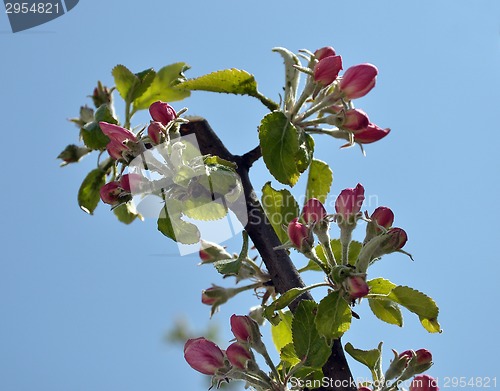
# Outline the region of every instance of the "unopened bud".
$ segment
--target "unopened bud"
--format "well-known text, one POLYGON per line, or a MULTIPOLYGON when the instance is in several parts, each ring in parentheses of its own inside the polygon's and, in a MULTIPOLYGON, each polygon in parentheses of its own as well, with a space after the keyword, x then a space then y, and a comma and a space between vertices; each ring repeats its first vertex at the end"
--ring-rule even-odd
POLYGON ((345 279, 344 284, 344 288, 349 295, 351 299, 355 300, 356 299, 361 298, 369 294, 369 287, 366 281, 366 278, 362 276, 350 276, 345 279))
POLYGON ((237 342, 233 342, 226 350, 226 354, 228 359, 233 366, 239 369, 243 369, 243 370, 247 368, 247 362, 254 360, 252 353, 244 346, 237 342))
POLYGON ((348 100, 359 98, 365 95, 375 86, 378 70, 374 65, 366 63, 367 64, 361 64, 348 68, 344 74, 339 87, 348 100))
POLYGON ((224 354, 220 348, 214 343, 202 337, 194 339, 189 339, 186 343, 184 349, 184 357, 190 366, 197 371, 207 375, 215 375, 218 370, 225 367, 224 358, 224 354))
POLYGON ((224 247, 214 243, 203 240, 201 240, 201 248, 199 252, 199 255, 202 261, 201 264, 205 264, 227 259, 231 259, 233 257, 225 249, 224 247))
POLYGON ((311 251, 313 247, 314 241, 312 234, 309 230, 305 225, 298 222, 298 218, 294 218, 288 225, 288 235, 291 242, 295 248, 299 251, 304 253, 311 251))

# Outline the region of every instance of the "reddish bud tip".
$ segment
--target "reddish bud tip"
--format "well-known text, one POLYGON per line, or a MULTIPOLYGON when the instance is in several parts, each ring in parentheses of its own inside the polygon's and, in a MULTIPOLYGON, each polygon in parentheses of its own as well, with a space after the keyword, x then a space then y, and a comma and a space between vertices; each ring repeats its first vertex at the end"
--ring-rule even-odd
POLYGON ((330 85, 334 81, 336 80, 339 73, 342 68, 342 61, 341 56, 330 56, 324 58, 317 63, 314 68, 313 72, 314 80, 318 83, 324 86, 330 85))
POLYGON ((221 349, 214 343, 202 337, 194 339, 189 339, 186 343, 184 349, 184 355, 185 359, 192 368, 206 375, 214 375, 217 371, 219 369, 224 367, 224 355, 221 349))
POLYGON ((298 218, 294 218, 288 225, 288 235, 290 240, 296 249, 300 251, 305 251, 309 249, 307 248, 312 246, 312 241, 310 237, 310 233, 305 225, 298 222, 298 218))
POLYGON ((302 215, 305 221, 310 224, 313 223, 318 223, 326 219, 327 214, 326 210, 323 205, 319 200, 315 198, 310 198, 306 203, 303 208, 302 215))
POLYGON ((348 68, 344 74, 340 83, 340 89, 347 99, 354 99, 359 98, 365 95, 375 86, 378 70, 374 65, 366 63, 367 64, 361 64, 348 68))
POLYGON ((336 212, 340 215, 342 221, 339 222, 351 222, 354 216, 360 212, 362 204, 364 200, 364 188, 359 182, 355 188, 349 188, 342 190, 336 200, 335 205, 336 212))
POLYGON ((154 121, 159 122, 165 126, 170 122, 176 119, 177 115, 175 111, 167 102, 158 101, 151 104, 149 108, 150 114, 154 121))
POLYGON ((369 287, 364 277, 360 276, 350 276, 345 280, 344 285, 348 294, 349 294, 352 299, 356 299, 361 298, 369 294, 369 287))
POLYGON ((245 347, 239 343, 235 342, 228 346, 226 350, 226 354, 228 359, 233 366, 240 369, 246 369, 246 365, 248 361, 253 359, 251 352, 245 347))
POLYGON ((366 127, 359 130, 353 131, 354 135, 354 139, 356 143, 363 144, 367 144, 372 143, 378 141, 386 136, 390 133, 390 128, 383 129, 372 123, 371 123, 366 127))
POLYGON ((314 53, 314 55, 318 61, 320 61, 325 58, 328 57, 334 56, 337 54, 336 53, 333 47, 327 46, 328 47, 323 47, 319 49, 317 49, 314 53))

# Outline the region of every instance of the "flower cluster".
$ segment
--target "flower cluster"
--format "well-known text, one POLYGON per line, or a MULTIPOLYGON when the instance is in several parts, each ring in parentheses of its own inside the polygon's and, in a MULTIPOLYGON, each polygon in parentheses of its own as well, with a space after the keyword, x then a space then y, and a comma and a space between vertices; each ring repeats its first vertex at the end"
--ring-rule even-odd
MULTIPOLYGON (((140 131, 137 135, 130 130, 121 126, 103 121, 99 122, 99 126, 102 131, 109 139, 106 149, 111 159, 118 163, 122 163, 125 165, 131 161, 142 152, 154 145, 169 141, 170 133, 176 133, 178 130, 176 125, 186 121, 181 119, 172 107, 166 102, 157 101, 151 104, 149 110, 152 120, 148 128, 147 136, 142 136, 140 131)), ((100 195, 102 201, 115 207, 131 200, 131 182, 138 185, 143 178, 139 175, 135 174, 126 174, 117 179, 109 182, 100 189, 100 195)))
POLYGON ((334 289, 343 291, 351 301, 368 295, 369 289, 366 279, 366 272, 369 265, 382 256, 396 251, 400 251, 408 239, 404 229, 392 227, 394 216, 393 212, 387 207, 377 207, 370 216, 366 211, 364 217, 361 210, 364 199, 364 187, 360 184, 353 188, 348 188, 341 191, 335 202, 335 214, 328 214, 324 206, 318 199, 312 198, 307 201, 302 211, 301 216, 294 219, 288 225, 289 242, 282 247, 292 247, 317 263, 327 274, 334 289), (352 233, 360 219, 366 220, 367 224, 366 233, 363 245, 356 259, 349 259, 349 249, 352 239, 352 233), (339 261, 332 250, 329 232, 331 222, 335 222, 340 230, 340 240, 341 248, 339 261), (314 235, 316 235, 325 257, 326 262, 319 258, 316 252, 314 235))
POLYGON ((262 341, 258 324, 248 316, 232 315, 230 319, 231 330, 236 341, 229 345, 226 350, 222 350, 213 342, 202 337, 188 340, 184 348, 184 357, 188 364, 194 369, 204 374, 212 376, 212 384, 219 384, 224 381, 235 380, 244 380, 248 385, 263 389, 277 390, 277 383, 261 370, 255 359, 254 352, 262 355, 272 370, 276 370, 262 341))
MULTIPOLYGON (((306 132, 325 134, 349 141, 345 146, 349 146, 355 143, 361 145, 375 142, 385 137, 390 132, 389 128, 384 129, 371 122, 367 114, 363 111, 354 107, 353 101, 366 95, 375 87, 378 71, 377 67, 368 63, 359 64, 349 67, 342 75, 343 65, 342 57, 331 47, 323 47, 312 53, 306 50, 301 51, 299 55, 307 60, 307 67, 300 66, 298 57, 282 48, 275 49, 291 61, 285 61, 288 67, 293 67, 307 75, 305 86, 300 96, 296 97, 296 89, 292 88, 286 91, 285 102, 285 110, 295 125, 306 132), (335 128, 324 128, 329 125, 335 128), (310 117, 316 114, 316 118, 310 117), (306 109, 302 110, 307 103, 306 109)), ((295 80, 291 80, 291 84, 298 85, 298 75, 295 80)), ((288 70, 289 74, 293 73, 288 70)))

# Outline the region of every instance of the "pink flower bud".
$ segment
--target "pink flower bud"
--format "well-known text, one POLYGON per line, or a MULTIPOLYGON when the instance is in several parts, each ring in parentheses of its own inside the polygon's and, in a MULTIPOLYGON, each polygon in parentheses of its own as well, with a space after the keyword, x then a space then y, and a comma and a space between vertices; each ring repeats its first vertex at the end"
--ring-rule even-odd
POLYGON ((317 63, 314 68, 313 73, 314 80, 318 83, 324 86, 330 85, 334 81, 336 80, 339 73, 342 68, 342 61, 341 56, 330 56, 324 58, 317 63))
POLYGON ((431 352, 425 349, 420 349, 415 352, 416 354, 416 362, 421 365, 422 364, 428 364, 432 362, 432 356, 431 352))
POLYGON ((396 251, 404 247, 408 239, 406 232, 403 229, 399 228, 392 228, 386 233, 389 237, 389 239, 387 243, 386 244, 386 250, 393 250, 390 252, 396 251))
POLYGON ((354 132, 360 130, 367 128, 369 125, 369 119, 367 115, 364 111, 357 109, 350 109, 345 112, 345 116, 344 121, 341 126, 341 127, 354 132))
POLYGON ((437 391, 440 389, 437 385, 437 380, 432 377, 428 375, 421 375, 414 377, 414 378, 410 386, 410 391, 437 391))
POLYGON ((100 196, 102 201, 107 204, 114 205, 118 205, 120 202, 120 198, 123 192, 123 188, 121 186, 120 182, 114 181, 108 183, 101 187, 100 192, 100 196))
POLYGON ((323 205, 319 200, 315 198, 310 198, 306 203, 302 211, 302 215, 305 221, 310 224, 313 223, 319 223, 325 220, 327 216, 327 212, 323 205))
POLYGON ((136 142, 138 141, 137 137, 129 130, 114 124, 109 123, 100 121, 99 124, 102 131, 105 135, 109 137, 111 141, 114 141, 122 144, 127 141, 131 141, 136 142))
POLYGON ((121 188, 122 186, 123 190, 129 193, 137 191, 143 178, 142 176, 136 173, 123 174, 120 180, 121 188))
POLYGON ((339 218, 337 221, 339 223, 345 223, 350 224, 355 222, 356 215, 360 212, 362 204, 364 200, 364 188, 359 182, 355 188, 349 188, 342 190, 336 200, 335 204, 335 208, 339 218))
POLYGON ((184 355, 185 359, 192 368, 206 375, 214 375, 219 369, 224 368, 224 355, 221 349, 214 343, 202 337, 194 339, 189 339, 186 343, 184 349, 184 355))
POLYGON ((329 46, 327 47, 323 47, 319 49, 317 49, 314 53, 314 55, 318 61, 320 61, 325 58, 328 57, 335 56, 336 54, 335 49, 329 46))
POLYGON ((214 243, 203 240, 201 240, 201 247, 199 251, 199 255, 201 259, 203 264, 208 263, 212 263, 218 261, 232 258, 231 254, 226 251, 224 247, 214 243))
POLYGON ((107 144, 106 148, 109 154, 113 159, 118 160, 119 160, 123 158, 123 152, 131 150, 126 145, 121 143, 114 140, 109 140, 111 141, 107 144))
POLYGON ((236 315, 233 314, 230 319, 231 329, 233 334, 239 342, 244 343, 248 343, 252 345, 260 341, 260 333, 258 325, 255 321, 248 316, 236 315))
POLYGON ((412 359, 415 355, 415 352, 412 350, 406 350, 398 355, 398 358, 403 359, 401 358, 406 358, 408 361, 412 359))
POLYGON ((347 292, 352 299, 357 299, 366 296, 369 292, 369 287, 364 277, 360 276, 348 276, 344 282, 344 286, 347 292))
POLYGON ((166 133, 165 132, 165 127, 159 122, 151 122, 149 126, 148 127, 148 135, 152 142, 157 145, 160 144, 161 140, 161 135, 166 133))
POLYGON ((154 121, 159 122, 165 126, 170 122, 176 119, 177 115, 175 111, 167 102, 158 101, 151 104, 149 108, 150 114, 154 121))
POLYGON ((387 229, 392 226, 394 219, 394 215, 391 209, 387 207, 379 207, 374 210, 374 211, 370 217, 371 220, 375 221, 378 225, 383 227, 387 229))
POLYGON ((228 359, 233 366, 240 369, 246 369, 246 365, 248 361, 253 359, 251 352, 245 347, 237 342, 233 342, 226 350, 226 354, 228 359))
POLYGON ((218 299, 217 296, 209 294, 212 292, 216 291, 216 288, 212 287, 202 291, 202 303, 206 305, 210 305, 210 306, 217 302, 218 299))
POLYGON ((354 136, 354 141, 360 144, 367 144, 372 143, 378 141, 386 136, 390 133, 390 128, 383 129, 372 123, 370 123, 366 128, 354 131, 353 130, 354 136))
POLYGON ((344 74, 340 83, 340 89, 347 99, 354 99, 359 98, 365 95, 375 86, 378 70, 374 65, 366 63, 367 64, 361 64, 348 68, 344 74))
POLYGON ((362 386, 363 387, 359 387, 358 390, 359 391, 372 391, 370 388, 362 386))
POLYGON ((306 226, 298 222, 298 218, 294 218, 288 225, 288 235, 290 240, 296 249, 302 252, 311 250, 313 243, 312 235, 311 234, 306 226))

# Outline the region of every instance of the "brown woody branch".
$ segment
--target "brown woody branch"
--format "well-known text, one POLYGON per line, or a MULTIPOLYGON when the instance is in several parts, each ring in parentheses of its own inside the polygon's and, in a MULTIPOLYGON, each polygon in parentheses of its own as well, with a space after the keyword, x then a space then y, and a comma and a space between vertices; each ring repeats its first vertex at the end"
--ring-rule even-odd
MULTIPOLYGON (((259 146, 241 156, 231 154, 205 119, 191 119, 190 123, 181 125, 181 135, 195 134, 202 154, 211 154, 233 162, 237 164, 237 171, 241 178, 247 205, 247 213, 248 221, 245 227, 253 243, 260 254, 270 275, 277 292, 281 294, 295 287, 303 287, 304 283, 286 251, 273 249, 282 244, 267 219, 249 178, 249 170, 252 164, 262 156, 259 146)), ((334 341, 331 355, 323 368, 324 375, 333 380, 331 387, 319 388, 317 390, 340 391, 355 391, 352 380, 352 375, 344 354, 340 339, 334 341)), ((314 300, 308 291, 300 297, 289 306, 291 311, 295 310, 300 300, 314 300)))

